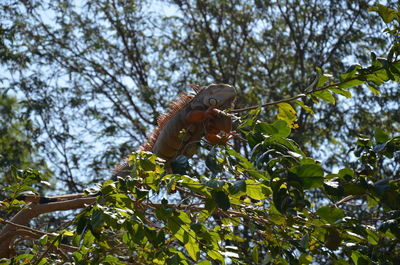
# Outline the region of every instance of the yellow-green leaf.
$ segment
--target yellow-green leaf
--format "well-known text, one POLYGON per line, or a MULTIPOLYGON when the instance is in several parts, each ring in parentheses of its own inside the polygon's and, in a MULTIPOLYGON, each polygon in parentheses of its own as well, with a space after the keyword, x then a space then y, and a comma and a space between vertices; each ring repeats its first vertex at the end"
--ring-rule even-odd
POLYGON ((313 92, 312 95, 316 97, 326 101, 332 104, 335 104, 335 99, 331 92, 327 90, 320 90, 322 91, 313 92))
POLYGON ((314 114, 314 111, 312 110, 313 109, 304 104, 304 102, 300 100, 294 100, 295 104, 296 103, 303 108, 303 109, 312 114, 314 114))
POLYGON ((366 81, 355 79, 347 81, 346 81, 339 85, 340 88, 347 89, 360 85, 365 83, 366 81))
POLYGON ((259 252, 257 244, 254 248, 253 246, 252 255, 253 260, 257 265, 259 262, 259 252))
POLYGON ((330 91, 335 92, 333 93, 339 94, 347 98, 351 98, 352 96, 351 92, 349 92, 349 91, 338 88, 331 88, 330 91))
POLYGON ((265 199, 271 195, 272 193, 271 189, 265 185, 259 182, 257 182, 253 180, 246 180, 246 191, 247 195, 253 199, 257 200, 261 200, 265 199))
POLYGON ((294 123, 297 118, 296 112, 294 108, 288 103, 279 103, 278 106, 279 110, 278 113, 277 118, 286 122, 290 128, 298 128, 298 124, 294 123))
POLYGON ((319 78, 319 79, 316 86, 317 88, 323 86, 328 80, 332 78, 332 75, 330 74, 322 74, 319 78))
POLYGON ((191 236, 195 236, 195 234, 194 233, 190 233, 190 237, 189 242, 184 245, 188 253, 193 260, 197 261, 200 255, 200 250, 198 242, 191 236))
POLYGON ((374 87, 370 85, 368 85, 369 90, 374 94, 379 95, 380 93, 380 91, 374 87))
POLYGON ((209 250, 208 249, 207 254, 210 258, 219 262, 222 264, 225 264, 224 258, 221 253, 215 250, 209 250))
POLYGON ((389 23, 394 19, 398 19, 396 20, 400 21, 400 17, 399 12, 393 9, 387 7, 381 4, 376 5, 378 6, 373 6, 368 9, 369 12, 377 12, 381 17, 384 21, 385 23, 389 23))

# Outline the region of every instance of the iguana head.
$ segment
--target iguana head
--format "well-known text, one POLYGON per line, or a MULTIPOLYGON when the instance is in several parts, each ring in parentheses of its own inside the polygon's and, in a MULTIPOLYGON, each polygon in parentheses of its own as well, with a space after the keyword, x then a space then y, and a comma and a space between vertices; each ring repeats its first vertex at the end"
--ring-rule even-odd
POLYGON ((194 98, 191 104, 193 108, 200 107, 208 107, 213 106, 219 109, 224 109, 233 107, 236 97, 236 92, 234 87, 230 85, 226 84, 211 84, 206 87, 202 88, 194 98))

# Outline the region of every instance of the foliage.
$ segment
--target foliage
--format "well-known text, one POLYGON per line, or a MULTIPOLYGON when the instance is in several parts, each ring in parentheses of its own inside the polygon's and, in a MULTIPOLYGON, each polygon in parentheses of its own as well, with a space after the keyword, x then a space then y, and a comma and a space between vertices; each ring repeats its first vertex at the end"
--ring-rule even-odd
MULTIPOLYGON (((172 16, 164 20, 168 22, 163 35, 164 45, 160 59, 165 66, 189 69, 171 80, 179 87, 200 80, 220 81, 232 84, 237 87, 240 95, 238 104, 242 107, 276 101, 291 95, 308 92, 310 83, 316 78, 315 68, 320 68, 330 73, 343 73, 347 66, 356 62, 365 64, 369 63, 369 53, 386 49, 386 44, 394 41, 392 35, 381 36, 379 32, 383 26, 378 16, 369 16, 367 10, 371 1, 204 1, 173 1, 177 5, 181 15, 172 16)), ((296 123, 300 127, 293 131, 291 137, 307 152, 317 154, 332 166, 347 166, 345 157, 341 157, 337 154, 332 155, 337 149, 348 150, 352 144, 352 138, 363 132, 372 133, 367 126, 371 123, 379 124, 392 130, 398 130, 398 89, 394 86, 388 86, 378 101, 373 99, 368 91, 359 86, 350 107, 346 104, 320 104, 309 98, 304 98, 300 101, 316 110, 316 116, 301 107, 297 109, 296 123), (377 115, 377 111, 385 114, 377 115)), ((343 93, 332 95, 326 91, 318 94, 331 102, 341 102, 343 93)), ((262 119, 272 122, 276 110, 267 108, 260 113, 262 119)))
MULTIPOLYGON (((304 126, 299 117, 305 113, 318 115, 321 109, 314 104, 339 104, 338 95, 350 98, 360 95, 359 86, 367 86, 374 95, 383 91, 388 83, 398 83, 400 78, 400 46, 397 40, 400 30, 400 12, 382 5, 370 7, 370 12, 375 12, 389 25, 385 32, 395 39, 384 58, 371 53, 367 67, 355 63, 346 71, 332 71, 332 75, 317 67, 314 80, 297 95, 273 101, 263 105, 239 110, 237 129, 247 141, 233 147, 227 144, 210 147, 204 163, 207 169, 202 172, 187 166, 187 160, 178 165, 180 174, 166 171, 161 160, 149 152, 134 152, 128 157, 133 169, 129 177, 106 181, 99 187, 98 200, 56 229, 54 233, 45 233, 28 252, 1 261, 6 264, 38 264, 71 262, 77 264, 224 264, 305 264, 328 262, 336 264, 398 264, 400 260, 400 178, 400 136, 393 130, 370 123, 373 134, 358 135, 357 139, 348 137, 349 146, 332 154, 341 158, 333 172, 330 164, 318 162, 297 136, 297 128, 304 126), (264 119, 260 108, 268 106, 276 116, 272 122, 264 119), (68 256, 63 253, 62 244, 70 245, 68 256), (316 191, 319 197, 313 196, 316 191)), ((4 203, 3 208, 11 210, 18 206, 14 199, 20 191, 41 180, 38 171, 26 172, 20 180, 26 180, 22 186, 14 185, 10 193, 11 202, 4 203)), ((108 14, 111 9, 105 1, 89 2, 88 6, 107 16, 111 25, 118 29, 119 19, 108 14)), ((209 13, 226 11, 239 20, 247 10, 228 10, 197 0, 198 10, 210 9, 209 13)), ((105 85, 111 80, 117 83, 118 79, 106 74, 103 80, 94 79, 105 85)), ((83 67, 102 67, 93 61, 88 61, 82 58, 83 67)), ((104 89, 101 93, 122 91, 123 85, 104 89)), ((205 40, 200 36, 189 36, 180 42, 205 40)), ((189 8, 188 1, 175 1, 180 8, 189 8)), ((302 77, 293 72, 292 79, 304 84, 302 77)), ((199 50, 213 57, 223 53, 199 50)), ((103 44, 112 50, 116 48, 104 38, 103 44)), ((74 140, 71 135, 64 135, 59 144, 67 139, 74 140)), ((256 1, 258 8, 269 8, 260 1, 256 1)), ((134 4, 125 19, 136 11, 134 4)), ((71 67, 77 67, 79 62, 71 62, 71 67)), ((226 38, 236 36, 228 31, 226 38)), ((59 54, 57 58, 65 57, 69 54, 59 54)), ((121 40, 128 33, 121 32, 121 40)), ((221 5, 227 5, 227 1, 221 1, 221 5)), ((130 56, 139 56, 141 51, 130 56)), ((67 44, 60 43, 59 49, 67 44)), ((327 131, 335 129, 326 126, 327 131)), ((220 80, 236 82, 230 79, 220 80)), ((135 34, 130 40, 135 41, 135 34)))
MULTIPOLYGON (((17 99, 9 94, 9 90, 5 85, 1 85, 0 88, 0 179, 3 187, 13 182, 12 177, 16 175, 16 170, 22 168, 32 167, 46 171, 47 178, 50 173, 43 159, 37 155, 37 148, 33 145, 34 140, 37 136, 36 129, 32 121, 23 109, 23 104, 18 103, 17 99)), ((0 64, 11 63, 21 65, 24 60, 23 55, 16 53, 14 54, 6 45, 7 40, 12 40, 15 33, 13 30, 0 26, 0 44, 2 47, 0 51, 0 64)))
MULTIPOLYGON (((2 2, 0 11, 4 21, 6 54, 13 54, 17 63, 4 63, 4 78, 9 89, 20 96, 28 114, 34 118, 38 136, 34 141, 57 177, 58 185, 73 192, 83 191, 88 179, 93 183, 109 177, 109 173, 116 163, 142 143, 155 125, 158 117, 178 92, 186 91, 188 83, 205 85, 214 82, 228 83, 237 88, 239 95, 238 108, 279 100, 288 96, 306 92, 315 76, 316 66, 330 73, 341 73, 349 63, 357 61, 366 65, 372 50, 379 54, 393 38, 380 35, 382 24, 377 16, 368 16, 369 1, 310 1, 306 0, 276 1, 215 1, 193 0, 162 2, 171 12, 158 14, 156 1, 118 1, 108 0, 79 2, 62 0, 44 1, 22 1, 7 0, 2 2)), ((292 137, 307 152, 316 154, 332 166, 344 166, 345 159, 333 154, 336 148, 348 149, 359 133, 372 133, 367 125, 374 122, 395 131, 398 125, 397 89, 388 86, 378 100, 373 100, 369 92, 358 87, 352 109, 346 104, 317 104, 310 98, 302 98, 303 103, 317 111, 314 116, 305 109, 294 106, 297 116, 281 107, 282 115, 290 115, 299 128, 292 131, 292 137), (386 115, 373 115, 376 109, 386 115)), ((260 118, 273 123, 276 109, 261 110, 260 118)), ((335 94, 329 101, 340 102, 341 98, 335 94)))

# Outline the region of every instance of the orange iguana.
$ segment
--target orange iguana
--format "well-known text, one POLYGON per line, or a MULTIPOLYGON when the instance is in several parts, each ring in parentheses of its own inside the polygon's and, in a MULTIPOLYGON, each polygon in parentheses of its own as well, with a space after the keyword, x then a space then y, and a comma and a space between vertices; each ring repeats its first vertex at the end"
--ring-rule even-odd
MULTIPOLYGON (((158 126, 149 138, 147 142, 140 147, 140 150, 152 152, 165 160, 167 165, 179 155, 183 155, 190 157, 194 154, 197 148, 197 144, 203 136, 211 143, 214 144, 220 141, 226 141, 231 137, 232 119, 221 110, 233 107, 234 102, 236 98, 236 92, 233 86, 225 84, 212 84, 206 87, 202 87, 195 85, 190 85, 195 91, 195 95, 181 94, 179 99, 171 104, 169 112, 159 117, 158 122, 158 126)), ((124 177, 129 174, 130 170, 127 159, 117 166, 113 172, 113 178, 120 176, 124 177)))

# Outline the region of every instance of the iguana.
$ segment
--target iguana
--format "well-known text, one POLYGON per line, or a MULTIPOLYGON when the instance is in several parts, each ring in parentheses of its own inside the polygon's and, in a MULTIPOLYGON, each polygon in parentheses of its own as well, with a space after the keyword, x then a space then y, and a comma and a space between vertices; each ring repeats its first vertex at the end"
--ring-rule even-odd
MULTIPOLYGON (((147 140, 138 150, 150 151, 166 161, 166 167, 179 155, 183 155, 190 157, 196 152, 198 143, 203 136, 211 143, 214 144, 220 141, 226 141, 231 137, 232 121, 231 117, 221 110, 231 108, 236 100, 236 92, 233 86, 226 84, 211 84, 205 87, 194 85, 189 85, 195 90, 195 95, 185 94, 179 95, 179 99, 172 103, 168 112, 158 118, 158 126, 147 140)), ((113 174, 114 180, 118 175, 123 177, 129 174, 130 168, 126 159, 114 169, 113 174)))

